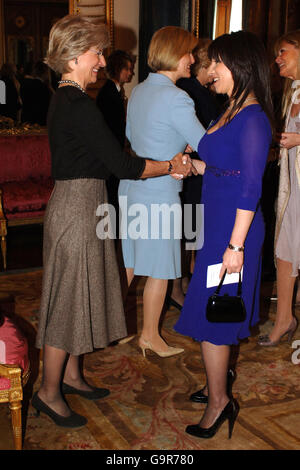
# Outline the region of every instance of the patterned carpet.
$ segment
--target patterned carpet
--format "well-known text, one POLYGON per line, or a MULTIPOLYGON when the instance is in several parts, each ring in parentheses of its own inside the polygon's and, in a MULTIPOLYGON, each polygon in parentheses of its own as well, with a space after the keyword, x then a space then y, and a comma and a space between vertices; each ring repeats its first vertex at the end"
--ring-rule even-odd
MULTIPOLYGON (((39 351, 34 348, 35 329, 37 325, 42 272, 38 269, 31 272, 0 275, 0 292, 12 292, 15 299, 13 309, 28 338, 30 345, 32 370, 31 381, 25 390, 24 411, 24 449, 29 450, 202 450, 300 450, 300 327, 294 338, 294 348, 285 342, 274 348, 261 348, 256 345, 257 334, 270 331, 275 314, 276 302, 269 305, 263 301, 264 295, 271 295, 273 284, 265 283, 262 287, 262 323, 249 340, 241 344, 236 370, 237 377, 232 390, 240 405, 240 411, 231 440, 228 440, 228 430, 226 422, 213 439, 201 440, 188 435, 184 431, 187 424, 198 423, 205 405, 191 403, 186 397, 204 384, 204 373, 199 344, 174 332, 172 328, 178 317, 178 311, 172 307, 166 311, 163 321, 162 335, 170 345, 177 345, 185 348, 185 352, 179 356, 163 359, 150 353, 144 358, 138 346, 136 336, 130 343, 113 345, 85 356, 84 365, 85 376, 92 385, 109 387, 111 395, 105 399, 92 402, 76 396, 68 395, 68 401, 74 410, 88 417, 88 425, 78 430, 68 430, 58 427, 45 415, 35 416, 29 400, 33 392, 39 387, 41 363, 39 351)), ((2 449, 11 449, 9 412, 7 404, 0 404, 0 437, 2 449)), ((141 293, 144 279, 140 279, 136 287, 138 296, 137 305, 134 299, 134 290, 129 294, 128 315, 133 321, 137 317, 138 331, 141 323, 141 293)), ((300 307, 296 308, 296 314, 300 320, 300 307)))

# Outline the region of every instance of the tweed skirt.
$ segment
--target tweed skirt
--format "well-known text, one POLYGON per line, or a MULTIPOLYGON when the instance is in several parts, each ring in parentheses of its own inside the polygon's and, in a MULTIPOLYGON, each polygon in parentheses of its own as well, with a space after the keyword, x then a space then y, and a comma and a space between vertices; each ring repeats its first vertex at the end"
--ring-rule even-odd
POLYGON ((73 179, 75 180, 57 181, 47 207, 44 224, 43 259, 43 282, 39 322, 36 346, 41 349, 45 344, 65 351, 73 355, 77 355, 93 351, 96 348, 103 348, 127 334, 123 306, 119 273, 113 238, 100 239, 95 232, 99 219, 96 214, 97 206, 107 201, 105 181, 96 179, 73 179))

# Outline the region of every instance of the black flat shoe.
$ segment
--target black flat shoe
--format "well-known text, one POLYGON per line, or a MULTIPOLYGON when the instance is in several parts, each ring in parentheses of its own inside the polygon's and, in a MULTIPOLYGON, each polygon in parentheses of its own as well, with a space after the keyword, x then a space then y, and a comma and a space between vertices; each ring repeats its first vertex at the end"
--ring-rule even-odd
POLYGON ((60 415, 53 410, 41 400, 36 392, 33 396, 31 403, 36 410, 36 416, 39 416, 41 411, 42 412, 49 416, 53 420, 55 424, 62 427, 73 428, 78 428, 86 425, 87 421, 85 417, 80 415, 76 413, 71 410, 71 415, 66 417, 60 415))
MULTIPOLYGON (((190 401, 197 403, 207 404, 208 402, 208 396, 204 394, 204 391, 205 387, 197 391, 190 395, 190 401)), ((232 385, 235 379, 235 372, 231 369, 228 370, 227 379, 227 393, 230 398, 232 395, 231 388, 232 390, 232 385)))
POLYGON ((235 421, 237 417, 238 413, 238 405, 236 401, 232 399, 227 404, 219 416, 214 423, 210 428, 202 428, 199 424, 187 426, 185 432, 198 438, 202 438, 206 439, 211 438, 216 434, 218 430, 225 421, 228 420, 229 426, 229 439, 231 438, 235 421))
POLYGON ((176 308, 181 312, 183 306, 181 305, 170 296, 167 296, 166 299, 167 304, 170 308, 170 306, 174 306, 176 308))
POLYGON ((62 386, 62 393, 65 394, 76 394, 81 396, 89 400, 95 400, 103 398, 109 395, 110 391, 107 389, 103 388, 99 388, 93 387, 93 390, 89 391, 80 390, 65 383, 63 383, 62 386))

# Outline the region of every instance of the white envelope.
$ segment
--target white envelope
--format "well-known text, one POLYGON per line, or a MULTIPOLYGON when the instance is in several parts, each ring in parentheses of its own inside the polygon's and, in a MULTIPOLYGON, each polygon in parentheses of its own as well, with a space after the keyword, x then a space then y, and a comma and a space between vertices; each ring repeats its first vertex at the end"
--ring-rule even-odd
MULTIPOLYGON (((220 280, 219 276, 222 265, 222 263, 218 263, 220 264, 211 265, 207 267, 207 278, 206 287, 208 288, 218 286, 220 282, 220 280)), ((234 273, 230 274, 226 274, 223 284, 224 285, 228 284, 237 283, 239 282, 239 273, 234 273)), ((242 267, 241 274, 241 279, 243 276, 243 269, 242 267)))

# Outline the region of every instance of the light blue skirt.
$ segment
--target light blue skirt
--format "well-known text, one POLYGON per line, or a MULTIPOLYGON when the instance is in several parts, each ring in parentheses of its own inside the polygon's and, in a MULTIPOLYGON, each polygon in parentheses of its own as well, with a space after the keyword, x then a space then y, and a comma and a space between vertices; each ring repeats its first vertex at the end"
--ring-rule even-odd
POLYGON ((181 200, 177 191, 155 191, 150 189, 148 185, 143 185, 143 181, 121 180, 119 187, 119 201, 121 217, 120 236, 122 240, 122 248, 125 268, 134 268, 134 275, 148 276, 159 279, 175 279, 181 277, 181 242, 182 220, 181 200))

